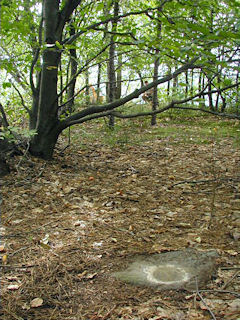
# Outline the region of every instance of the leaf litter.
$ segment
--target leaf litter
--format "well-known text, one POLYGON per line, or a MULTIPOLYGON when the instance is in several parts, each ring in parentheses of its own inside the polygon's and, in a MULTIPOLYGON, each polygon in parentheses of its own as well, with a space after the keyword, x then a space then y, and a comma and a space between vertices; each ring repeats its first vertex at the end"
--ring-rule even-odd
MULTIPOLYGON (((155 137, 138 145, 110 146, 97 139, 84 148, 75 142, 63 156, 59 151, 54 160, 48 163, 34 158, 28 158, 21 162, 21 167, 1 182, 2 208, 2 242, 1 246, 2 290, 2 305, 0 311, 1 319, 32 319, 36 320, 55 319, 156 319, 212 319, 214 314, 217 319, 237 319, 239 312, 239 244, 240 204, 240 152, 229 138, 207 144, 188 143, 180 137, 155 137), (220 254, 218 271, 204 291, 190 295, 185 291, 174 290, 164 291, 147 287, 137 287, 115 280, 110 274, 126 266, 133 256, 180 250, 184 248, 193 248, 201 250, 215 249, 220 254)), ((96 128, 90 125, 87 129, 96 133, 96 128)))

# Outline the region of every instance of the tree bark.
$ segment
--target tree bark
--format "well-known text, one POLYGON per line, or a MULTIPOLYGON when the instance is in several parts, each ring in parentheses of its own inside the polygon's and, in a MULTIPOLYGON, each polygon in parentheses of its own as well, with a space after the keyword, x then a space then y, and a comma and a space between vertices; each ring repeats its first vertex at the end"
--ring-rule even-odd
POLYGON ((116 82, 117 80, 116 91, 116 99, 120 99, 122 92, 122 55, 121 53, 119 54, 118 52, 118 62, 117 73, 117 77, 116 82))
MULTIPOLYGON (((116 49, 115 51, 116 46, 114 36, 114 34, 112 34, 110 39, 109 58, 109 65, 108 72, 109 70, 108 79, 109 85, 108 100, 109 102, 113 102, 116 98, 116 84, 115 63, 115 55, 116 49)), ((117 17, 119 12, 119 0, 114 0, 114 17, 117 17)), ((114 128, 115 123, 115 119, 113 115, 109 115, 109 126, 110 128, 114 128)), ((117 28, 117 20, 113 20, 112 25, 112 33, 116 32, 117 28)))
MULTIPOLYGON (((67 90, 67 100, 69 101, 67 105, 67 112, 71 113, 73 112, 74 104, 74 96, 75 90, 76 80, 75 76, 77 72, 77 59, 76 48, 73 48, 69 50, 70 54, 70 81, 71 81, 69 86, 67 90)), ((70 30, 70 36, 73 36, 75 33, 75 29, 73 25, 71 23, 70 30)))
POLYGON ((42 58, 42 63, 39 96, 35 95, 34 107, 31 111, 35 123, 36 120, 36 130, 37 134, 30 140, 30 152, 34 155, 39 156, 46 159, 52 156, 54 147, 59 133, 54 132, 58 124, 58 97, 57 93, 58 73, 58 68, 61 55, 60 51, 56 45, 56 41, 60 42, 59 35, 57 31, 59 14, 59 1, 55 0, 45 0, 43 3, 43 16, 45 27, 44 41, 46 45, 46 48, 43 53, 42 58))
MULTIPOLYGON (((158 93, 157 86, 155 86, 153 90, 153 96, 152 107, 152 111, 158 110, 157 109, 159 104, 158 99, 158 93)), ((159 59, 158 54, 159 54, 159 50, 156 50, 156 54, 157 56, 154 62, 154 72, 153 81, 157 80, 158 78, 159 59)), ((153 114, 151 118, 151 126, 156 125, 156 119, 157 115, 155 114, 153 114)))
MULTIPOLYGON (((159 56, 160 50, 157 48, 155 51, 154 71, 153 80, 154 81, 156 81, 158 78, 158 72, 160 59, 159 56)), ((158 97, 158 93, 157 86, 155 86, 153 90, 153 96, 152 107, 152 111, 156 111, 159 105, 158 97)), ((162 26, 160 21, 161 11, 159 7, 157 13, 159 21, 158 22, 157 26, 156 35, 159 40, 161 39, 161 32, 162 26)), ((153 114, 151 120, 151 126, 156 125, 156 119, 157 115, 155 114, 153 114)))
POLYGON ((102 70, 102 66, 100 62, 98 65, 97 83, 97 91, 96 89, 97 95, 97 102, 100 102, 100 90, 101 82, 102 70))
POLYGON ((32 140, 30 146, 30 151, 32 155, 48 160, 52 158, 55 146, 59 136, 63 129, 60 122, 58 121, 53 122, 53 120, 50 124, 50 122, 45 121, 45 127, 43 124, 41 128, 40 134, 35 135, 32 140))

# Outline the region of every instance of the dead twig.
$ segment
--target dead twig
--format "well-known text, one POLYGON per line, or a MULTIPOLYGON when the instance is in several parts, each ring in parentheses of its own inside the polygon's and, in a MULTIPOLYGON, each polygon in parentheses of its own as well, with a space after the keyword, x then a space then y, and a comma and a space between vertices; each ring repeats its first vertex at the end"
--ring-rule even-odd
POLYGON ((30 143, 28 141, 26 149, 24 152, 24 153, 21 158, 16 167, 18 173, 19 175, 19 168, 22 162, 23 162, 23 158, 25 158, 28 152, 30 147, 30 143))
POLYGON ((25 250, 26 249, 30 248, 30 246, 25 246, 27 247, 23 247, 19 249, 12 253, 9 253, 9 256, 12 256, 20 252, 21 251, 25 250))
POLYGON ((204 299, 200 293, 198 286, 197 277, 195 278, 196 282, 196 296, 198 296, 207 309, 208 311, 211 315, 213 320, 217 320, 214 314, 207 304, 204 299))
POLYGON ((221 270, 240 270, 240 266, 238 267, 220 267, 221 270))
POLYGON ((227 289, 226 288, 234 279, 235 278, 236 278, 239 273, 240 275, 240 271, 238 271, 240 270, 236 271, 234 275, 221 287, 221 290, 227 289))
POLYGON ((207 290, 199 290, 199 292, 203 292, 218 293, 227 293, 233 295, 237 297, 240 297, 240 293, 226 290, 209 290, 205 289, 207 290))

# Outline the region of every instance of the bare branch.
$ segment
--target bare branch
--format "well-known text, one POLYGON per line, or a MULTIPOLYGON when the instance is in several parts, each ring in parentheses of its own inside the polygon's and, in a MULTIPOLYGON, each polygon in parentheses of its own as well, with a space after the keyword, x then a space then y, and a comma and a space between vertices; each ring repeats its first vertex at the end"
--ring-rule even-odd
POLYGON ((22 104, 24 108, 28 113, 29 115, 31 113, 30 109, 26 106, 22 95, 21 93, 18 89, 14 84, 12 81, 11 84, 12 84, 14 88, 17 92, 21 100, 22 104))
POLYGON ((20 71, 17 65, 13 61, 15 60, 13 56, 11 54, 4 45, 3 47, 2 45, 1 50, 3 50, 7 56, 9 60, 11 60, 14 67, 14 70, 9 72, 15 81, 19 84, 20 84, 23 89, 26 90, 28 84, 26 79, 24 78, 24 74, 20 72, 20 71))
POLYGON ((63 29, 66 23, 70 18, 73 12, 78 6, 80 3, 81 5, 82 0, 67 0, 65 4, 60 13, 59 17, 58 28, 59 33, 60 35, 63 29))
MULTIPOLYGON (((107 45, 99 52, 93 57, 90 59, 86 61, 86 62, 79 70, 71 79, 60 92, 57 97, 57 99, 62 95, 71 84, 78 75, 81 74, 90 63, 104 52, 110 45, 109 43, 108 45, 107 45)), ((54 104, 56 102, 55 100, 54 104)))
POLYGON ((240 115, 234 114, 229 114, 221 113, 205 109, 201 108, 187 107, 173 106, 172 108, 176 109, 187 110, 198 111, 211 114, 218 116, 223 117, 230 119, 235 119, 240 120, 240 115))
MULTIPOLYGON (((203 108, 199 108, 179 106, 178 105, 194 100, 195 98, 209 93, 209 92, 204 93, 205 88, 200 92, 199 92, 193 96, 180 100, 176 100, 171 102, 166 106, 160 109, 153 111, 136 113, 134 114, 129 114, 125 115, 119 112, 111 111, 111 110, 104 112, 101 113, 99 112, 93 115, 87 114, 84 117, 76 118, 73 120, 69 121, 67 127, 85 122, 95 119, 111 115, 113 115, 118 118, 125 119, 129 119, 133 118, 151 116, 153 115, 162 113, 170 109, 176 109, 189 110, 198 111, 211 114, 218 116, 224 117, 230 119, 240 119, 240 115, 230 114, 220 113, 209 110, 203 108)), ((210 93, 215 93, 219 91, 219 90, 223 91, 236 86, 240 84, 235 84, 218 90, 212 90, 210 93)), ((95 107, 91 107, 89 108, 94 108, 95 107)), ((68 121, 70 117, 69 116, 68 121)))

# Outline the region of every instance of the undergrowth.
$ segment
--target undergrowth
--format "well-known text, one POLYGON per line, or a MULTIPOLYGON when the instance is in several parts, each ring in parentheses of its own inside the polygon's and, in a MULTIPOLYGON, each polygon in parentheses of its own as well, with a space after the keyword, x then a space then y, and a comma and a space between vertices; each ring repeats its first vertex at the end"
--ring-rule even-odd
MULTIPOLYGON (((155 139, 159 139, 168 137, 176 143, 210 144, 214 141, 219 141, 224 138, 230 138, 236 147, 240 145, 240 122, 237 120, 231 120, 204 114, 197 113, 190 110, 188 111, 176 110, 171 109, 157 116, 157 126, 150 126, 151 117, 142 117, 130 119, 116 119, 116 123, 114 129, 108 128, 108 119, 99 119, 71 129, 71 141, 79 144, 79 136, 81 137, 80 142, 82 148, 86 148, 89 143, 98 140, 100 144, 105 144, 113 147, 116 146, 123 148, 130 145, 141 145, 148 141, 155 139)), ((147 111, 151 107, 144 105, 131 106, 131 113, 147 111)))

